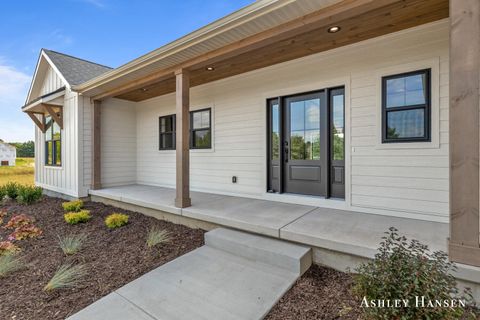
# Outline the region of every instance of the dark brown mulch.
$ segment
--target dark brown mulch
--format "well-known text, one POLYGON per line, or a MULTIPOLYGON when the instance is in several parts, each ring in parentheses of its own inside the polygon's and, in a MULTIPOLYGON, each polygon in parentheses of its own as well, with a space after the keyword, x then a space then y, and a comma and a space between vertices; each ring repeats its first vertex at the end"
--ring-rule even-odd
MULTIPOLYGON (((61 204, 63 200, 46 197, 39 202, 30 206, 24 206, 11 202, 0 205, 0 209, 8 209, 9 214, 4 219, 4 225, 12 215, 24 213, 36 219, 35 225, 43 230, 42 238, 19 241, 15 242, 23 249, 21 255, 28 264, 26 268, 0 279, 0 319, 63 319, 143 274, 196 248, 203 245, 203 231, 159 220, 136 213, 97 203, 87 202, 84 207, 92 212, 93 219, 87 223, 72 226, 65 223, 61 204), (84 263, 89 271, 88 277, 77 288, 63 289, 49 294, 42 290, 56 270, 63 263, 84 263), (58 236, 64 236, 73 233, 87 233, 89 238, 81 252, 71 257, 65 257, 58 245, 58 236), (146 249, 145 240, 148 229, 154 225, 167 230, 171 233, 171 242, 152 249, 146 249), (105 217, 114 212, 129 214, 129 225, 113 230, 108 230, 104 224, 105 217)), ((0 239, 5 240, 11 232, 0 227, 0 239)))
POLYGON ((265 319, 270 320, 295 320, 328 319, 361 319, 361 302, 351 294, 351 289, 353 282, 352 277, 348 274, 324 267, 313 265, 280 300, 278 304, 272 309, 265 319))

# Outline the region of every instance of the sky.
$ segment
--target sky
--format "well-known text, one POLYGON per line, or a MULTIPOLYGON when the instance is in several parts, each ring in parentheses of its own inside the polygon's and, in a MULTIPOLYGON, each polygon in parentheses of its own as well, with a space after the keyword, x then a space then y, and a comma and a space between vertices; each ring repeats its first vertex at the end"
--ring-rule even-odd
POLYGON ((20 107, 24 104, 41 48, 51 49, 112 67, 117 67, 243 7, 255 1, 253 0, 135 0, 9 0, 5 0, 1 2, 0 17, 0 139, 9 142, 22 142, 34 139, 34 125, 28 116, 20 111, 20 107))

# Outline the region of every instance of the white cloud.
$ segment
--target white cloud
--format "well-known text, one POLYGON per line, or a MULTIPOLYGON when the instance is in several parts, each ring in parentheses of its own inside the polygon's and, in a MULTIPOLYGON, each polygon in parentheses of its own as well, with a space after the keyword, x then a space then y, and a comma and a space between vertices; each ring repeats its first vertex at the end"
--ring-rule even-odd
POLYGON ((20 107, 24 104, 31 80, 30 76, 15 68, 7 64, 4 60, 0 58, 0 139, 11 142, 33 140, 34 136, 33 124, 26 114, 21 112, 20 107))

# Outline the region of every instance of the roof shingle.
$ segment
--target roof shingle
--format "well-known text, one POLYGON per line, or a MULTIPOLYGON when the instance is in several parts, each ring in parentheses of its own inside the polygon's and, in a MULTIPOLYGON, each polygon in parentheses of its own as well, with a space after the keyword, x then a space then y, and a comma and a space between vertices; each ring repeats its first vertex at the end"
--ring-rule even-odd
POLYGON ((64 54, 56 52, 51 50, 43 49, 45 53, 55 65, 68 83, 71 86, 80 84, 96 77, 108 71, 112 70, 112 68, 64 54))

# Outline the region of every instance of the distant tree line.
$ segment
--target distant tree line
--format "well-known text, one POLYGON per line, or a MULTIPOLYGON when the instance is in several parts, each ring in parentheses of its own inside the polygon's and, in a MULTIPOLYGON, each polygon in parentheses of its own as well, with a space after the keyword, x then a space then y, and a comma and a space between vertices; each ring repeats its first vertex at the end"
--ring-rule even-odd
POLYGON ((33 141, 26 141, 28 142, 18 143, 8 143, 16 147, 17 155, 17 157, 25 158, 28 157, 33 157, 35 156, 34 143, 33 141))

